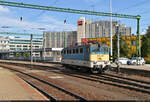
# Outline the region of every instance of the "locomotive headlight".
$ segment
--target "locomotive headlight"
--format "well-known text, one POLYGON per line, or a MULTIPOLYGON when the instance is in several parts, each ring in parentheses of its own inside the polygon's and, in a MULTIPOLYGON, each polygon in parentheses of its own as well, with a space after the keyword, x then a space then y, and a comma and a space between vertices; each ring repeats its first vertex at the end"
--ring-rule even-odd
POLYGON ((109 61, 105 61, 105 64, 110 64, 110 62, 109 61))
POLYGON ((97 62, 93 62, 93 64, 97 64, 97 62))

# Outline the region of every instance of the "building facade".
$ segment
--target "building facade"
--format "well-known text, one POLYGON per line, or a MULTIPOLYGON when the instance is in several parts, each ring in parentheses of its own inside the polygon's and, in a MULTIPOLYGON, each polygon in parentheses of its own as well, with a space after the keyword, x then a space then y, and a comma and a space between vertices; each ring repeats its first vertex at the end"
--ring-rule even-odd
POLYGON ((75 31, 70 31, 66 32, 44 32, 43 35, 43 40, 45 37, 45 44, 46 42, 45 47, 48 48, 59 48, 68 47, 75 44, 77 42, 77 38, 76 35, 77 37, 77 32, 75 31))
MULTIPOLYGON (((102 20, 97 21, 87 20, 83 17, 81 17, 77 22, 77 42, 79 43, 81 42, 81 38, 95 38, 106 37, 110 37, 110 21, 102 20)), ((131 34, 131 27, 126 27, 126 25, 122 24, 121 25, 119 21, 112 21, 112 35, 114 36, 116 34, 117 30, 117 25, 118 27, 118 32, 120 32, 121 36, 130 36, 131 34)))
MULTIPOLYGON (((9 37, 9 50, 12 51, 27 50, 31 49, 31 40, 29 39, 17 37, 9 37)), ((41 38, 36 38, 32 40, 32 45, 33 49, 38 49, 43 47, 43 39, 41 38)), ((40 57, 40 53, 38 52, 33 52, 33 57, 40 57)), ((14 55, 10 54, 10 58, 11 57, 14 55)))
POLYGON ((8 38, 0 37, 0 51, 8 51, 9 49, 9 39, 8 38))
MULTIPOLYGON (((65 31, 63 32, 44 32, 43 35, 43 45, 44 43, 43 47, 48 48, 62 48, 72 46, 76 44, 77 42, 77 32, 75 31, 65 31)), ((52 53, 50 52, 46 52, 46 55, 44 56, 51 57, 52 55, 52 53)))

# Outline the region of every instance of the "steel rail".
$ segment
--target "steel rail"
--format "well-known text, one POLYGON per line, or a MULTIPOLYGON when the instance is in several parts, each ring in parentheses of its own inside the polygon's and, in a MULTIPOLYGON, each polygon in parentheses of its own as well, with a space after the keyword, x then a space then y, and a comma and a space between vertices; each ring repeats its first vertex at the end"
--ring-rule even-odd
MULTIPOLYGON (((103 83, 106 84, 115 86, 128 89, 136 91, 145 93, 150 94, 150 90, 141 89, 139 88, 135 88, 135 86, 131 86, 121 85, 117 83, 111 83, 114 81, 110 82, 107 82, 111 80, 101 79, 93 79, 88 76, 84 77, 82 76, 74 75, 66 73, 64 74, 67 75, 79 78, 92 81, 97 82, 103 83), (87 78, 88 77, 90 78, 87 78)), ((60 73, 63 74, 61 72, 54 72, 56 73, 60 73)))
MULTIPOLYGON (((124 79, 133 81, 138 82, 145 84, 150 84, 150 82, 146 81, 140 80, 129 78, 119 76, 113 75, 107 73, 103 73, 103 75, 99 75, 97 76, 102 76, 107 75, 113 77, 124 79)), ((17 62, 4 62, 7 63, 14 63, 15 64, 17 62)), ((38 66, 45 67, 47 66, 40 65, 38 66)), ((53 68, 58 69, 60 68, 54 67, 50 67, 53 68)), ((56 63, 54 64, 58 64, 60 63, 56 63)), ((17 63, 20 64, 22 63, 17 63)), ((37 66, 36 64, 35 66, 37 66)), ((34 66, 34 65, 33 64, 33 66, 34 66)))
MULTIPOLYGON (((72 75, 73 74, 65 73, 66 75, 73 76, 73 77, 78 77, 78 78, 86 79, 86 80, 90 80, 90 81, 96 81, 96 82, 100 82, 105 84, 114 85, 114 86, 122 87, 123 88, 131 89, 131 90, 140 91, 141 92, 147 93, 150 94, 150 91, 149 90, 144 90, 144 89, 135 88, 135 86, 131 87, 130 86, 120 85, 119 84, 116 84, 116 83, 114 84, 115 83, 105 82, 105 81, 111 81, 114 82, 111 79, 109 79, 108 78, 106 79, 106 78, 100 78, 100 79, 91 79, 91 76, 85 76, 90 78, 86 78, 84 77, 83 76, 81 77, 82 76, 72 75), (103 80, 102 82, 101 80, 103 80)), ((143 88, 150 88, 148 86, 143 86, 143 85, 135 84, 135 85, 143 88)), ((123 84, 134 85, 131 83, 130 82, 128 83, 128 82, 123 83, 122 81, 121 82, 119 81, 118 82, 123 83, 123 84)), ((51 67, 51 68, 59 69, 57 67, 51 67)), ((55 73, 63 74, 61 72, 55 72, 55 73)), ((94 76, 93 78, 95 78, 94 76)), ((96 77, 97 78, 97 77, 96 77)), ((117 82, 117 81, 116 81, 117 82)))
MULTIPOLYGON (((28 76, 37 80, 51 86, 60 90, 76 98, 80 99, 80 101, 87 101, 85 102, 89 101, 85 98, 76 94, 69 91, 63 88, 51 83, 44 80, 40 79, 37 77, 31 75, 18 70, 14 69, 4 66, 2 67, 15 71, 28 76)), ((1 65, 0 64, 0 66, 1 66, 1 65)))
POLYGON ((134 79, 123 77, 119 76, 106 73, 103 74, 105 75, 118 78, 129 80, 142 83, 146 84, 150 84, 150 82, 141 80, 134 79))
POLYGON ((126 81, 124 80, 116 79, 109 77, 105 76, 95 77, 91 76, 94 78, 105 80, 109 80, 109 81, 121 83, 129 85, 134 85, 132 86, 140 87, 146 89, 150 89, 150 86, 143 85, 131 82, 126 81), (100 77, 104 77, 105 78, 100 78, 100 77))
POLYGON ((51 95, 40 88, 33 84, 27 80, 23 78, 20 77, 20 78, 29 84, 33 87, 35 88, 43 94, 49 99, 51 100, 49 101, 53 101, 58 102, 58 100, 51 95))
MULTIPOLYGON (((102 78, 100 79, 113 81, 126 84, 131 85, 138 86, 136 87, 141 87, 146 89, 150 89, 150 86, 147 86, 134 83, 125 81, 124 80, 116 79, 110 77, 104 76, 105 75, 109 75, 107 74, 103 73, 105 74, 103 75, 98 75, 98 76, 107 78, 111 78, 110 79, 106 79, 102 78)), ((136 80, 134 79, 121 77, 113 75, 110 76, 112 76, 124 79, 133 81, 138 82, 140 82, 144 84, 150 84, 150 82, 140 80, 136 80)), ((39 66, 44 67, 46 66, 39 65, 39 66)), ((58 67, 52 67, 50 68, 55 68, 55 69, 58 67)), ((96 78, 98 77, 94 77, 92 76, 90 77, 96 78)), ((11 63, 12 63, 12 62, 11 61, 11 63)), ((15 63, 15 62, 14 61, 14 63, 15 63)))

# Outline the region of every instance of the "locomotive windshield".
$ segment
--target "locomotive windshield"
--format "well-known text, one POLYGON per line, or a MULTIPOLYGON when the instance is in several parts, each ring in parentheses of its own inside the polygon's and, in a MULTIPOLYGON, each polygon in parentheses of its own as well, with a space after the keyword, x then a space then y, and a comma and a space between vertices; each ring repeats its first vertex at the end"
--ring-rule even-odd
POLYGON ((100 54, 108 54, 109 52, 109 48, 107 47, 91 47, 91 53, 100 54))

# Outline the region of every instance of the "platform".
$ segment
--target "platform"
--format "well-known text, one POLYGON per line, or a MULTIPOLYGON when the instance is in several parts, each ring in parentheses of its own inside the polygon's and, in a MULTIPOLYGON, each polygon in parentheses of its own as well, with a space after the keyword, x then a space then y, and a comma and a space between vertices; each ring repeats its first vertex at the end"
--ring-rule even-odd
MULTIPOLYGON (((150 64, 146 64, 144 65, 120 65, 120 68, 129 69, 138 70, 145 71, 149 71, 150 73, 150 64)), ((117 67, 117 65, 115 64, 113 64, 113 67, 117 67)))
MULTIPOLYGON (((146 64, 144 65, 137 65, 139 66, 135 65, 121 65, 120 67, 120 71, 127 74, 134 75, 139 75, 147 77, 150 77, 150 64, 146 64)), ((114 69, 118 66, 114 64, 113 64, 112 68, 113 66, 113 70, 114 69)))
POLYGON ((9 71, 10 70, 4 69, 0 67, 0 101, 3 101, 8 100, 6 101, 13 100, 22 100, 20 101, 25 100, 48 100, 48 99, 34 88, 15 75, 14 73, 9 71))

